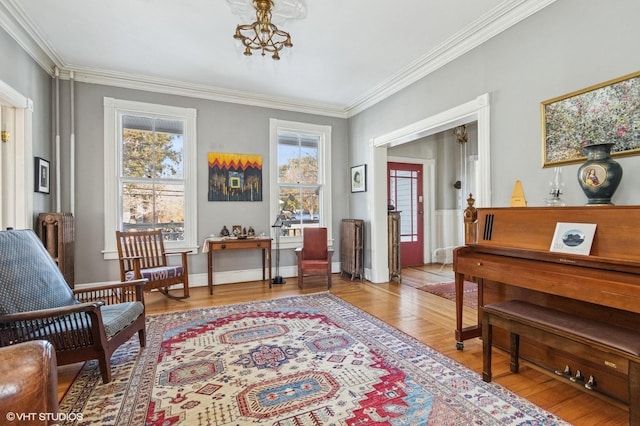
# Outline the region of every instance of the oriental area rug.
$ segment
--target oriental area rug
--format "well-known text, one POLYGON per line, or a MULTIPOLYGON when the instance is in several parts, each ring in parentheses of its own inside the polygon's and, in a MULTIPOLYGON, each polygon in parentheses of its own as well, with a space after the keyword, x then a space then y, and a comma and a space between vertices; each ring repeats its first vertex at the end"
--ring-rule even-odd
POLYGON ((332 425, 540 425, 566 424, 558 418, 496 384, 483 382, 479 375, 370 315, 328 293, 315 294, 151 316, 147 318, 148 345, 141 352, 135 337, 117 351, 112 358, 113 381, 103 385, 96 361, 87 362, 59 405, 63 413, 82 413, 81 425, 241 425, 264 424, 277 426, 332 425))
MULTIPOLYGON (((431 284, 420 287, 418 289, 444 298, 455 302, 456 297, 455 286, 455 282, 448 282, 436 284, 431 284)), ((463 290, 463 304, 471 308, 476 309, 478 308, 478 288, 476 283, 465 280, 463 290)))

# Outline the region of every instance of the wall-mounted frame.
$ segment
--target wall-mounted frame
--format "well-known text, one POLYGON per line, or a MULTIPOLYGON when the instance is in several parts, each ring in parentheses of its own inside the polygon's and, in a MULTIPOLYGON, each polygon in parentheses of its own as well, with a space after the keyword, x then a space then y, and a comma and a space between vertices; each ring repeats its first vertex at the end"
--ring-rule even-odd
POLYGON ((50 194, 50 165, 49 161, 39 157, 35 157, 35 174, 34 178, 35 184, 35 192, 50 194))
POLYGON ((351 193, 360 192, 366 192, 366 164, 362 164, 357 166, 351 167, 351 193))
POLYGON ((262 156, 253 154, 243 154, 216 152, 209 152, 208 155, 208 201, 262 201, 262 156))
POLYGON ((611 151, 613 156, 640 155, 640 71, 631 74, 545 101, 541 103, 542 129, 542 152, 543 168, 583 162, 586 158, 581 147, 593 143, 614 143, 611 151))

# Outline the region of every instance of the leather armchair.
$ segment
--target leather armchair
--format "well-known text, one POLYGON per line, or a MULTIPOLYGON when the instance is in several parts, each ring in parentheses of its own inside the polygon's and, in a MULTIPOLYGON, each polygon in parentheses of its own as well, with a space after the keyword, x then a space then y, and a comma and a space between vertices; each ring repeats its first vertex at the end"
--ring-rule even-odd
POLYGON ((0 348, 0 417, 2 424, 29 425, 52 425, 58 423, 56 415, 58 411, 57 386, 57 368, 55 350, 49 341, 37 340, 0 348))

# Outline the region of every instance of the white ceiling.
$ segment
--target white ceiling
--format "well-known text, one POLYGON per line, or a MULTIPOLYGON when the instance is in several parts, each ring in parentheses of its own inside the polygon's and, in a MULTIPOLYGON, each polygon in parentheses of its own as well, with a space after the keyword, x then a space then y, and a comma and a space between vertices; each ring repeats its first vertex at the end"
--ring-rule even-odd
POLYGON ((0 24, 49 71, 58 66, 64 79, 72 71, 77 81, 88 81, 132 87, 142 84, 147 89, 252 104, 268 104, 273 107, 349 117, 420 78, 554 1, 546 0, 403 0, 393 4, 376 0, 306 0, 308 10, 306 19, 289 21, 279 26, 291 34, 294 47, 285 51, 280 62, 256 54, 245 58, 232 36, 238 23, 248 23, 232 13, 226 0, 0 0, 0 24))

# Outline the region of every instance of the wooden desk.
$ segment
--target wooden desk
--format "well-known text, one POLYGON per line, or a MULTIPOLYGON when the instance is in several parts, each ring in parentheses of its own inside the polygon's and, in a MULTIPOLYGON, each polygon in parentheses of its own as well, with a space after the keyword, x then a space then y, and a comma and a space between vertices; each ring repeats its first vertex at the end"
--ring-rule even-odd
POLYGON ((267 254, 268 253, 269 286, 271 289, 272 281, 271 250, 271 238, 248 238, 246 239, 207 239, 205 242, 205 247, 204 251, 207 252, 208 260, 208 283, 209 293, 213 295, 213 256, 215 251, 241 250, 262 249, 262 262, 263 282, 266 278, 265 274, 267 254))

